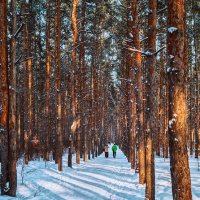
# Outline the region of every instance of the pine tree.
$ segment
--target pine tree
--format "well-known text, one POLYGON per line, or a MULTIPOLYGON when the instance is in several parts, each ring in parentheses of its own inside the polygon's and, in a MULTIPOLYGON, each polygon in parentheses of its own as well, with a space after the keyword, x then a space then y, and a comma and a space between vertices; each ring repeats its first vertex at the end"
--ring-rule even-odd
POLYGON ((1 170, 1 194, 4 195, 7 191, 9 186, 7 185, 9 184, 8 179, 9 174, 8 173, 8 144, 9 122, 9 93, 8 72, 8 62, 7 41, 7 1, 1 0, 0 3, 0 17, 1 15, 0 22, 1 26, 0 27, 0 58, 0 72, 1 70, 0 77, 0 145, 1 143, 0 148, 1 170))
POLYGON ((187 146, 187 123, 186 119, 187 115, 186 106, 186 68, 184 55, 185 47, 185 25, 184 19, 185 13, 184 0, 177 1, 169 0, 168 3, 168 18, 167 49, 168 67, 169 95, 169 142, 170 160, 170 164, 172 184, 172 189, 173 199, 178 200, 188 200, 192 199, 191 188, 190 172, 189 168, 187 146))

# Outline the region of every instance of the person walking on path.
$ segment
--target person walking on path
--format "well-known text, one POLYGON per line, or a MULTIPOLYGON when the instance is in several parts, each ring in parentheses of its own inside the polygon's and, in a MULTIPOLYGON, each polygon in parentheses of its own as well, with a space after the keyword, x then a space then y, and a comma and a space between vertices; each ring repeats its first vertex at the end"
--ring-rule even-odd
POLYGON ((105 157, 108 158, 108 147, 109 149, 108 145, 105 145, 104 147, 105 157))
POLYGON ((113 154, 113 158, 116 158, 117 145, 115 143, 112 147, 113 154))

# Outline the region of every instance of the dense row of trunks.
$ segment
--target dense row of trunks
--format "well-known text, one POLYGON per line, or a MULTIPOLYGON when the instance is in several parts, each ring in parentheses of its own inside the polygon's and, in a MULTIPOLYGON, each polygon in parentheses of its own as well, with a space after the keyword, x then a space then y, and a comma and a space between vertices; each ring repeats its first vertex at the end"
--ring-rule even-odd
MULTIPOLYGON (((68 166, 73 168, 72 157, 76 151, 76 163, 80 163, 81 157, 85 161, 96 157, 102 153, 103 146, 109 142, 116 142, 124 152, 136 173, 139 173, 139 184, 146 184, 146 199, 155 200, 155 172, 154 155, 170 158, 173 198, 179 200, 187 200, 192 199, 187 147, 190 146, 190 155, 195 149, 195 157, 198 158, 200 145, 199 138, 199 98, 198 63, 197 53, 199 48, 196 16, 193 12, 192 18, 194 23, 194 49, 190 52, 195 52, 195 64, 196 76, 192 76, 194 71, 191 66, 189 71, 191 83, 195 79, 195 84, 188 84, 188 75, 189 61, 186 20, 185 1, 181 0, 175 1, 169 0, 166 8, 159 8, 160 4, 155 0, 144 1, 134 0, 122 0, 121 16, 123 27, 112 27, 119 31, 118 36, 126 40, 122 42, 117 57, 119 65, 116 84, 112 77, 113 65, 105 61, 108 52, 105 53, 106 45, 105 36, 102 32, 106 26, 110 26, 106 13, 107 5, 104 1, 92 3, 85 0, 80 1, 74 0, 70 2, 69 10, 71 23, 68 28, 72 32, 63 38, 64 29, 63 24, 63 3, 59 0, 47 0, 45 5, 46 17, 45 28, 41 28, 43 18, 36 22, 34 17, 37 12, 33 9, 34 1, 20 1, 12 0, 9 8, 12 14, 10 24, 7 20, 8 12, 7 1, 0 1, 0 109, 0 142, 1 176, 1 193, 16 197, 17 181, 16 165, 18 160, 24 158, 24 164, 28 164, 30 160, 40 157, 47 161, 53 158, 58 165, 58 170, 62 172, 62 157, 64 152, 68 151, 68 166), (89 5, 94 6, 92 22, 87 15, 90 10, 89 5), (148 4, 147 18, 140 15, 148 4), (43 29, 45 29, 45 44, 41 39, 43 29), (65 44, 68 51, 65 55, 62 49, 65 44), (9 42, 7 30, 12 34, 9 42), (164 31, 167 37, 162 36, 164 31), (194 102, 195 109, 191 108, 194 102), (87 36, 92 33, 92 37, 87 36)), ((190 1, 193 9, 194 9, 194 1, 190 1)), ((38 8, 38 12, 42 12, 42 8, 38 8)), ((116 26, 114 19, 112 23, 116 26)))

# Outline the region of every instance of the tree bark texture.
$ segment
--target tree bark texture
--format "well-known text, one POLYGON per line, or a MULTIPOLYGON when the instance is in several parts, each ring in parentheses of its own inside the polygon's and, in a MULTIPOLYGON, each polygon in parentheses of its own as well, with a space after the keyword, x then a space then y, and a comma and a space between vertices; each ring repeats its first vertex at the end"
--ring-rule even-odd
POLYGON ((146 92, 147 96, 146 115, 146 129, 147 127, 146 134, 147 134, 146 139, 146 194, 146 198, 150 200, 154 200, 155 198, 155 175, 154 154, 154 143, 153 141, 155 137, 156 131, 155 126, 157 122, 155 122, 155 103, 156 103, 154 99, 155 97, 155 80, 156 58, 156 54, 155 56, 156 48, 156 19, 157 5, 157 1, 155 0, 149 0, 148 26, 148 47, 149 55, 147 55, 147 62, 146 64, 148 77, 147 75, 147 85, 146 92))
POLYGON ((62 171, 62 153, 63 149, 62 138, 62 120, 61 101, 61 71, 60 73, 61 68, 60 51, 60 39, 61 35, 60 16, 60 6, 61 2, 60 0, 56 0, 55 5, 56 3, 55 22, 55 31, 54 35, 55 41, 55 81, 56 95, 57 119, 57 124, 56 143, 56 159, 58 163, 58 170, 61 171, 62 171))
POLYGON ((190 172, 188 160, 187 143, 187 124, 186 120, 187 116, 186 105, 186 73, 187 69, 185 63, 184 50, 185 52, 185 30, 184 17, 185 15, 184 0, 176 0, 178 1, 168 0, 168 22, 167 45, 168 68, 169 94, 169 138, 170 160, 170 164, 172 183, 172 192, 174 200, 192 200, 191 187, 190 172))
POLYGON ((49 142, 50 124, 50 117, 49 113, 50 101, 50 76, 51 64, 50 47, 50 0, 48 0, 47 5, 47 17, 46 34, 46 103, 45 107, 46 121, 47 127, 45 141, 45 160, 49 161, 49 142))
POLYGON ((7 1, 1 0, 0 1, 0 32, 0 72, 1 70, 0 77, 0 140, 1 168, 1 193, 3 196, 6 192, 5 187, 6 189, 6 184, 8 180, 8 143, 9 121, 9 116, 8 118, 9 110, 9 93, 8 72, 8 63, 7 42, 7 1))
MULTIPOLYGON (((73 2, 72 17, 72 21, 73 39, 72 55, 71 68, 71 105, 72 117, 73 123, 71 127, 73 127, 73 124, 76 124, 76 98, 75 87, 76 83, 75 78, 76 57, 76 45, 78 36, 77 19, 76 13, 77 11, 78 0, 74 0, 73 2)), ((68 161, 69 167, 72 167, 72 153, 74 146, 74 136, 76 129, 77 128, 71 128, 71 134, 70 149, 70 153, 69 157, 70 161, 68 161)))
POLYGON ((16 153, 17 149, 16 143, 17 135, 17 125, 16 118, 17 120, 16 103, 17 105, 16 98, 16 67, 15 63, 16 59, 16 40, 15 36, 16 28, 16 2, 17 1, 13 0, 11 1, 12 11, 12 28, 11 49, 11 73, 10 77, 9 104, 10 108, 9 109, 10 113, 9 126, 9 186, 10 188, 8 192, 9 195, 14 197, 16 196, 17 182, 17 173, 16 169, 17 155, 16 153))
MULTIPOLYGON (((136 102, 136 106, 138 118, 137 123, 138 121, 138 131, 137 131, 139 143, 139 183, 144 185, 145 181, 145 149, 144 136, 143 121, 144 123, 143 116, 143 97, 142 78, 142 62, 141 55, 139 52, 135 52, 134 62, 135 78, 136 76, 135 86, 136 102)), ((133 31, 134 39, 133 44, 136 49, 140 49, 139 27, 138 24, 138 0, 133 0, 132 3, 133 26, 133 31)))

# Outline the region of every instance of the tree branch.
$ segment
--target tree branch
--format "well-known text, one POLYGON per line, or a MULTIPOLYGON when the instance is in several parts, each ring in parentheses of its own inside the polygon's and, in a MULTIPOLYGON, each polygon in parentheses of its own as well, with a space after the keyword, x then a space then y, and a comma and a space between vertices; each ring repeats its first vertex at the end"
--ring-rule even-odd
POLYGON ((167 47, 165 46, 162 47, 153 54, 156 55, 164 49, 167 47))
POLYGON ((24 22, 23 22, 14 35, 14 36, 16 39, 18 35, 23 28, 25 24, 24 22))
POLYGON ((159 14, 164 11, 167 10, 167 7, 164 7, 164 8, 158 11, 157 10, 157 14, 159 14))
POLYGON ((22 56, 22 54, 18 59, 18 60, 16 60, 15 64, 19 64, 17 63, 21 60, 22 56))
POLYGON ((157 55, 159 52, 166 48, 166 46, 161 47, 159 50, 155 51, 157 52, 151 53, 150 51, 146 51, 144 52, 140 50, 133 48, 135 49, 128 47, 130 48, 127 48, 129 51, 141 53, 142 55, 149 56, 157 55))
POLYGON ((140 53, 146 56, 149 56, 144 52, 139 50, 134 48, 135 49, 128 47, 130 48, 127 48, 129 51, 136 52, 140 53))

